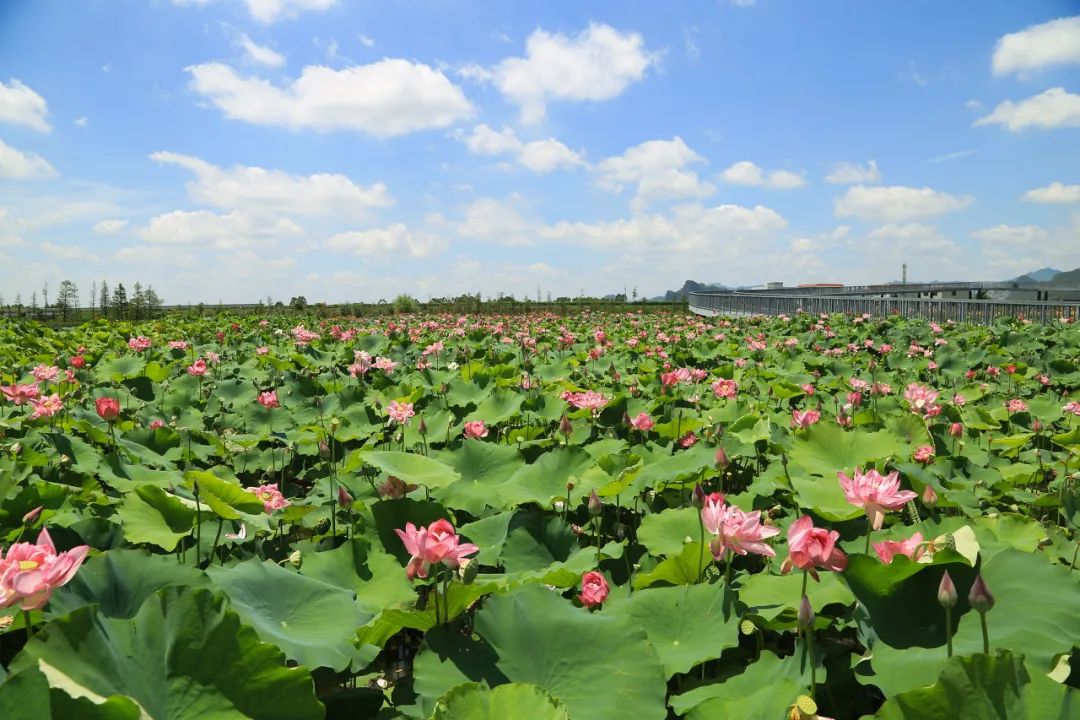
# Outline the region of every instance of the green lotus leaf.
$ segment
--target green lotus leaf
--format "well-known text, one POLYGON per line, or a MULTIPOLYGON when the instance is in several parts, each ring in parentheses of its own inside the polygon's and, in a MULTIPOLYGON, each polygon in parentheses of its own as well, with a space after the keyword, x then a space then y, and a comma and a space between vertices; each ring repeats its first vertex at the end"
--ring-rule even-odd
POLYGON ((125 537, 132 544, 146 543, 154 545, 168 552, 172 552, 180 540, 192 532, 196 519, 194 504, 189 505, 158 487, 143 485, 126 494, 117 511, 125 537))
POLYGON ((509 683, 489 689, 478 683, 465 683, 450 690, 437 700, 431 720, 570 720, 565 706, 539 687, 525 683, 509 683))
POLYGON ((362 453, 361 457, 364 463, 378 468, 389 475, 393 475, 408 483, 424 486, 432 490, 447 487, 460 479, 459 473, 450 467, 434 459, 416 454, 397 451, 371 451, 362 453))

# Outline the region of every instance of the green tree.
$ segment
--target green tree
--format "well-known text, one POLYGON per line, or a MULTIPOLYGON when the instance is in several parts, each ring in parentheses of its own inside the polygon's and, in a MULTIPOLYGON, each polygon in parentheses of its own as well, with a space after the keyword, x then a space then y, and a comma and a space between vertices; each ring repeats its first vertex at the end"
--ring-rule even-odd
POLYGON ((99 301, 98 302, 100 314, 107 319, 110 305, 110 293, 107 281, 103 280, 100 289, 99 301))
POLYGON ((61 310, 63 321, 67 321, 70 313, 77 310, 79 303, 79 295, 77 286, 73 281, 65 280, 60 283, 57 298, 57 307, 61 310))
POLYGON ((121 320, 126 318, 129 303, 127 293, 123 283, 118 283, 113 292, 111 303, 114 309, 114 315, 116 319, 121 320))
POLYGON ((147 312, 147 318, 152 319, 156 310, 157 310, 163 305, 162 301, 152 286, 148 286, 144 294, 144 301, 147 312))
POLYGON ((307 308, 308 302, 306 299, 306 297, 301 295, 297 297, 292 297, 289 302, 289 306, 293 309, 298 310, 303 310, 307 308))
POLYGON ((130 301, 130 305, 132 313, 132 319, 136 321, 141 320, 141 310, 145 301, 143 288, 140 282, 136 281, 132 289, 133 293, 130 301))

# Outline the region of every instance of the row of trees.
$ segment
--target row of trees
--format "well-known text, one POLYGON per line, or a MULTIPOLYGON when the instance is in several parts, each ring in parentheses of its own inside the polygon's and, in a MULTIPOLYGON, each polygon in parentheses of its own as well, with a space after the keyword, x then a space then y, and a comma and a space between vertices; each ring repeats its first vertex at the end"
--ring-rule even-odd
POLYGON ((17 294, 10 305, 6 304, 4 297, 0 293, 0 313, 43 320, 57 319, 67 322, 99 317, 122 320, 139 320, 152 318, 162 309, 163 302, 151 285, 144 287, 139 281, 134 282, 130 296, 122 281, 111 288, 106 280, 102 280, 100 286, 94 281, 89 291, 86 305, 80 303, 80 292, 76 282, 65 279, 59 286, 54 302, 50 305, 48 283, 42 286, 40 304, 37 291, 32 292, 29 304, 24 304, 21 294, 17 294))

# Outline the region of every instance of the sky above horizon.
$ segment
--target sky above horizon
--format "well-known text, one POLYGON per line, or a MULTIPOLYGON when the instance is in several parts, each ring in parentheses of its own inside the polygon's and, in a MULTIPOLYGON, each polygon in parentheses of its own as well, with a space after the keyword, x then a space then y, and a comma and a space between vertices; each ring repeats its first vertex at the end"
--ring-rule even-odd
POLYGON ((871 283, 898 279, 906 261, 909 280, 1009 278, 1047 265, 1064 271, 1080 266, 1080 5, 1074 0, 1011 2, 721 0, 656 3, 596 2, 269 0, 1 0, 0 5, 0 293, 7 304, 70 278, 87 298, 92 282, 152 285, 165 302, 250 302, 304 295, 311 301, 372 301, 406 292, 421 299, 465 293, 570 296, 630 292, 653 297, 690 279, 734 285, 771 281, 871 283))

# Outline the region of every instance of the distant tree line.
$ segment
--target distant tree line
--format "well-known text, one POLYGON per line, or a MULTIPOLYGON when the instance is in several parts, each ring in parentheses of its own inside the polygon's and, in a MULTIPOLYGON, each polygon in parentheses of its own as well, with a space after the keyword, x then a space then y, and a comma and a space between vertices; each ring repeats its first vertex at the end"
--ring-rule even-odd
POLYGON ((151 285, 144 286, 136 280, 130 292, 121 281, 111 288, 106 280, 92 282, 85 304, 80 301, 80 292, 76 282, 69 280, 60 282, 54 301, 50 304, 48 283, 43 284, 40 297, 37 291, 32 291, 29 304, 25 304, 21 293, 17 293, 10 305, 0 293, 0 314, 46 321, 52 320, 66 323, 101 318, 119 320, 145 320, 160 316, 164 302, 151 285))

